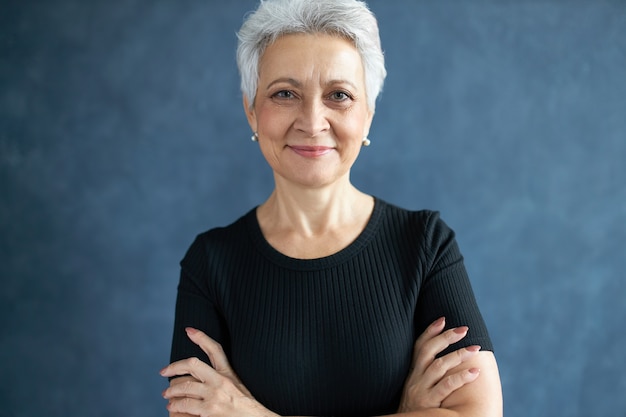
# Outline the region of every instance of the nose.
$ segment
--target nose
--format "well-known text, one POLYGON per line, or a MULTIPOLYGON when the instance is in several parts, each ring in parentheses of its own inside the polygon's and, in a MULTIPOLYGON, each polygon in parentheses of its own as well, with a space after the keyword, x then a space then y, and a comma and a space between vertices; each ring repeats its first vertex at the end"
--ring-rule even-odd
POLYGON ((331 127, 327 117, 328 116, 327 112, 328 110, 322 101, 318 99, 310 99, 308 100, 304 100, 301 104, 299 112, 293 127, 304 133, 309 137, 315 137, 321 133, 326 131, 331 127))

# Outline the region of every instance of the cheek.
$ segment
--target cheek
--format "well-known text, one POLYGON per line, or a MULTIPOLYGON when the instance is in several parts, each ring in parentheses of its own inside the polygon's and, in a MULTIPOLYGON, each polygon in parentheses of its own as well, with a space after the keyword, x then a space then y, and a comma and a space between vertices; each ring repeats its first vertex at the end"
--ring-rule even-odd
POLYGON ((353 141, 360 144, 362 141, 366 134, 366 126, 367 118, 359 116, 357 117, 345 118, 342 122, 337 124, 337 128, 342 136, 347 140, 353 141))
POLYGON ((291 124, 289 116, 285 112, 275 111, 268 111, 265 109, 257 113, 258 119, 258 133, 270 139, 280 139, 288 129, 291 124))

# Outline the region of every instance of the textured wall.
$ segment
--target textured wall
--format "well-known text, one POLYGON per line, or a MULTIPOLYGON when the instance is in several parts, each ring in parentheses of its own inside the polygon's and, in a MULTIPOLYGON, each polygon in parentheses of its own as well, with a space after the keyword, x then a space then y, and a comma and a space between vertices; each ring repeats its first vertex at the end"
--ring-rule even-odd
MULTIPOLYGON (((231 221, 267 196, 272 186, 270 172, 253 142, 242 111, 234 54, 236 29, 255 1, 159 0, 150 1, 4 0, 0 3, 0 275, 0 416, 166 416, 160 393, 166 384, 156 373, 168 360, 178 263, 196 233, 231 221)), ((508 417, 626 416, 625 305, 626 283, 626 1, 397 1, 373 0, 369 3, 379 18, 389 75, 371 132, 372 146, 364 150, 353 171, 353 181, 366 191, 408 208, 436 208, 457 233, 478 298, 496 344, 508 417)))

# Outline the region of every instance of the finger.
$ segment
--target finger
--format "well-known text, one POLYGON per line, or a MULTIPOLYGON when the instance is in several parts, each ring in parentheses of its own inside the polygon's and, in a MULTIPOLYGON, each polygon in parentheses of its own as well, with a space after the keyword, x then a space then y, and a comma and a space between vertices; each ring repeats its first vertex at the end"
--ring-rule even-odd
POLYGON ((179 413, 183 414, 196 416, 200 416, 202 411, 202 400, 197 399, 188 397, 184 397, 180 398, 171 398, 165 408, 171 413, 179 413))
POLYGON ((250 392, 243 384, 231 366, 226 355, 225 354, 221 345, 203 332, 193 328, 185 328, 186 331, 190 339, 200 347, 208 356, 214 368, 220 375, 229 379, 243 394, 251 396, 250 392))
POLYGON ((444 356, 434 359, 423 369, 420 367, 413 368, 407 379, 407 384, 418 384, 424 387, 430 388, 437 384, 449 371, 455 368, 476 355, 480 350, 480 346, 475 345, 456 350, 444 356))
POLYGON ((188 397, 198 399, 204 399, 206 395, 206 387, 201 383, 197 381, 193 380, 187 380, 187 381, 180 383, 172 385, 163 391, 162 395, 164 399, 169 399, 181 397, 188 397))
POLYGON ((441 333, 445 327, 445 317, 441 317, 429 325, 425 331, 419 336, 414 344, 412 359, 411 369, 414 369, 417 365, 419 354, 421 352, 422 348, 425 343, 441 333))
POLYGON ((185 375, 191 375, 198 380, 202 382, 207 381, 213 377, 215 373, 215 370, 205 363, 196 357, 193 357, 172 363, 161 370, 160 374, 165 377, 169 377, 185 375))
POLYGON ((185 328, 189 338, 201 348, 206 353, 215 369, 216 370, 221 373, 232 373, 232 369, 225 354, 221 345, 202 331, 192 328, 185 328))
POLYGON ((467 334, 468 330, 468 326, 461 326, 444 332, 425 342, 418 352, 418 356, 415 364, 416 368, 426 369, 439 353, 443 351, 451 345, 463 339, 467 334))
POLYGON ((442 332, 445 327, 445 317, 441 317, 429 325, 425 331, 419 336, 415 343, 414 347, 418 349, 427 341, 438 335, 442 332))
POLYGON ((478 378, 480 371, 478 368, 470 368, 447 376, 437 383, 432 389, 431 393, 436 400, 440 403, 452 393, 467 384, 472 382, 478 378))
POLYGON ((476 345, 465 348, 459 349, 444 356, 435 359, 427 368, 422 377, 427 386, 432 386, 439 382, 447 373, 469 359, 475 356, 480 350, 480 346, 476 345))

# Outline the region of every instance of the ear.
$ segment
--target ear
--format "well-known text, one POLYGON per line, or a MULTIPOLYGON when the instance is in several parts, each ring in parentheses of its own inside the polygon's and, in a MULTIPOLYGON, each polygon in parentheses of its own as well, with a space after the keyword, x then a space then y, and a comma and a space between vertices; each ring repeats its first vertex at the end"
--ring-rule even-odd
POLYGON ((369 111, 368 114, 365 124, 364 134, 363 137, 367 137, 369 134, 370 128, 373 120, 374 112, 375 111, 369 111))
POLYGON ((257 121, 256 114, 254 108, 255 107, 250 106, 250 105, 248 98, 244 94, 243 99, 243 104, 245 113, 249 124, 253 132, 257 132, 257 121))

